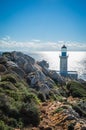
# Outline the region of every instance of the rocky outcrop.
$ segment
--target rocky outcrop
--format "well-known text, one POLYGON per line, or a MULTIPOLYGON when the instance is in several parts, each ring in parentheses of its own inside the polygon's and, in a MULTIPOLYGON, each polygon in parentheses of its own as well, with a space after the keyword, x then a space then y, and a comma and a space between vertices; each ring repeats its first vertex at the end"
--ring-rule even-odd
POLYGON ((8 72, 16 74, 21 78, 25 78, 25 79, 30 86, 38 91, 43 93, 44 98, 46 99, 46 96, 50 94, 49 93, 51 90, 55 85, 55 83, 53 79, 54 79, 52 75, 51 77, 49 74, 50 72, 49 68, 48 70, 49 65, 46 61, 36 62, 35 61, 32 57, 26 55, 20 52, 15 52, 16 51, 12 52, 7 52, 3 53, 1 58, 2 60, 1 59, 2 63, 1 61, 2 64, 5 60, 5 66, 3 66, 3 71, 6 71, 4 70, 6 66, 6 69, 7 67, 8 72), (47 69, 47 70, 45 73, 44 71, 47 69))
POLYGON ((54 82, 52 79, 46 77, 46 75, 41 71, 38 70, 34 72, 28 74, 27 79, 28 84, 32 85, 30 86, 34 88, 35 88, 35 89, 43 94, 45 100, 46 100, 46 96, 50 94, 48 93, 52 90, 49 89, 53 88, 55 83, 54 82))
POLYGON ((24 73, 28 73, 34 71, 35 71, 35 67, 33 65, 35 64, 35 60, 31 57, 24 54, 20 52, 14 52, 10 53, 6 52, 8 53, 3 53, 3 55, 5 58, 5 60, 6 58, 8 62, 7 65, 14 66, 18 66, 26 72, 24 73))
POLYGON ((42 70, 45 75, 48 76, 57 83, 60 83, 58 84, 62 85, 66 83, 64 79, 55 71, 51 70, 49 70, 49 65, 46 61, 42 60, 44 61, 37 62, 39 66, 40 65, 42 68, 42 70))

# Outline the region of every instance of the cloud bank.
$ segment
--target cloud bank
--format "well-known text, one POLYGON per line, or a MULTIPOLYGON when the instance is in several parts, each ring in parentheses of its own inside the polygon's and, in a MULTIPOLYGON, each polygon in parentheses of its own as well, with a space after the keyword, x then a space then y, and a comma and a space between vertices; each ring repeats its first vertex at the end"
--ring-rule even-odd
POLYGON ((67 47, 69 51, 86 51, 86 43, 81 43, 77 42, 65 41, 67 42, 63 41, 59 41, 55 42, 45 41, 45 42, 35 39, 32 40, 27 42, 20 42, 12 40, 8 35, 7 37, 0 39, 0 51, 21 51, 26 52, 24 51, 28 52, 41 51, 59 51, 62 45, 65 44, 67 47))

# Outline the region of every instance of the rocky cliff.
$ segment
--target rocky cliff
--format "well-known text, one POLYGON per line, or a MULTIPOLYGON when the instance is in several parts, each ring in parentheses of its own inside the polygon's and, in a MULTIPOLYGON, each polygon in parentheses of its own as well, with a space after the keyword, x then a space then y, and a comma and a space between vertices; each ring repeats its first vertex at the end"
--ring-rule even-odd
POLYGON ((85 130, 86 128, 86 82, 81 80, 77 81, 72 81, 71 79, 67 79, 62 77, 54 71, 53 70, 49 70, 49 64, 45 61, 36 61, 31 57, 20 52, 4 52, 0 57, 0 130, 10 130, 14 129, 31 130, 31 129, 36 130, 85 130))

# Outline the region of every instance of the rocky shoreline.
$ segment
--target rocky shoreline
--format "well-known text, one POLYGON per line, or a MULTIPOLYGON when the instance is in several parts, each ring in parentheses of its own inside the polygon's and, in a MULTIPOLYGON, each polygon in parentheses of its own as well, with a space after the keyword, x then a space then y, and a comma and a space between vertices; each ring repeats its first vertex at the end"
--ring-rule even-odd
POLYGON ((31 57, 23 53, 14 51, 15 52, 4 52, 0 57, 0 130, 10 130, 14 129, 29 130, 86 130, 86 82, 82 80, 77 80, 77 81, 69 79, 64 78, 62 77, 54 71, 49 69, 49 64, 45 61, 36 61, 31 57))

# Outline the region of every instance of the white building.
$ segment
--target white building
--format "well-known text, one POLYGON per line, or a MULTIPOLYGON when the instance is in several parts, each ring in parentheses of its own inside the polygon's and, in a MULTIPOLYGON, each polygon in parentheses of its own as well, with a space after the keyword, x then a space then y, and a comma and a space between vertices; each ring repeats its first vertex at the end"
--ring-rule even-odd
POLYGON ((78 75, 76 71, 68 71, 68 61, 67 48, 64 44, 61 48, 61 55, 59 56, 60 58, 60 72, 61 76, 68 77, 73 79, 77 79, 78 75))

